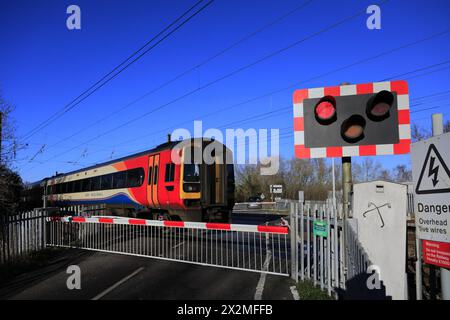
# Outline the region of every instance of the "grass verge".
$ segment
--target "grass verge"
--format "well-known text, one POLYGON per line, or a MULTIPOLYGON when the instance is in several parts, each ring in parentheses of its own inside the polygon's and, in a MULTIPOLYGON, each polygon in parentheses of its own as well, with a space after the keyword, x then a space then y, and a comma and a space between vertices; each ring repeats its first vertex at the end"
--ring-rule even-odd
POLYGON ((333 300, 332 298, 328 296, 327 292, 323 291, 318 287, 314 286, 313 282, 308 280, 304 280, 306 281, 300 281, 297 285, 297 289, 299 294, 300 300, 333 300))

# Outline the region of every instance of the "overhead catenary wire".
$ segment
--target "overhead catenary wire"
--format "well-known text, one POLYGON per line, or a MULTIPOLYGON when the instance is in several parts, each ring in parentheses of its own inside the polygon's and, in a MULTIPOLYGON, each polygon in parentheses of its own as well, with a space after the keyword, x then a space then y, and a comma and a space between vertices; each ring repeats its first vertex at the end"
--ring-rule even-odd
MULTIPOLYGON (((231 72, 220 77, 182 95, 166 103, 154 108, 147 112, 124 123, 100 135, 92 139, 97 139, 103 136, 139 120, 170 105, 209 87, 219 82, 229 78, 252 67, 288 50, 293 48, 304 42, 331 30, 366 13, 365 10, 359 10, 357 13, 332 24, 294 42, 267 55, 241 67, 236 69, 231 72)), ((390 0, 384 0, 379 4, 388 2, 390 0)), ((77 148, 78 146, 69 150, 70 151, 77 148)))
POLYGON ((167 81, 142 95, 114 111, 109 113, 104 117, 84 127, 67 137, 62 139, 51 145, 46 149, 50 149, 60 144, 89 129, 105 121, 115 115, 123 111, 152 94, 164 88, 192 72, 207 64, 222 55, 258 34, 279 22, 310 4, 314 0, 308 0, 286 13, 278 17, 274 20, 268 23, 243 37, 242 38, 202 61, 202 62, 196 64, 192 67, 184 71, 167 81))
POLYGON ((121 63, 108 73, 93 84, 65 106, 39 125, 24 135, 21 139, 27 139, 53 122, 72 109, 113 79, 159 44, 180 28, 211 4, 215 0, 210 0, 198 10, 192 14, 177 26, 166 34, 153 45, 146 49, 145 48, 173 26, 182 19, 197 6, 205 0, 200 0, 192 6, 180 16, 159 32, 121 63))
MULTIPOLYGON (((296 82, 286 87, 281 88, 259 96, 249 99, 234 105, 230 106, 211 112, 209 115, 217 114, 219 112, 225 111, 230 109, 262 98, 277 93, 284 91, 298 85, 298 84, 303 83, 309 82, 320 78, 352 67, 375 59, 383 56, 418 44, 447 34, 450 32, 450 29, 448 29, 443 31, 400 46, 380 53, 370 57, 362 59, 352 63, 327 72, 313 77, 307 80, 296 82)), ((100 137, 99 136, 95 138, 80 144, 80 146, 90 142, 100 137)), ((61 154, 53 157, 45 161, 49 161, 63 154, 61 154)), ((76 147, 72 148, 66 152, 72 151, 78 147, 77 145, 76 147)), ((192 120, 181 123, 183 124, 192 121, 192 120)), ((109 132, 105 132, 102 136, 109 132)), ((134 137, 133 141, 137 139, 134 137)), ((113 129, 114 131, 117 127, 113 129)))

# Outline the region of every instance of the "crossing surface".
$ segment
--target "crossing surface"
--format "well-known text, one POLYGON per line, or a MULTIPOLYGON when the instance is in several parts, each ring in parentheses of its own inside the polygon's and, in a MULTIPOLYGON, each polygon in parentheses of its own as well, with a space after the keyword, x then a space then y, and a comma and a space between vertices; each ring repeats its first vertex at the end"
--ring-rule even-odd
POLYGON ((250 272, 188 264, 142 257, 129 256, 99 252, 87 252, 75 249, 70 249, 54 271, 46 273, 45 268, 21 277, 21 284, 9 284, 0 290, 0 298, 5 299, 140 299, 146 300, 161 299, 256 299, 254 298, 289 300, 294 299, 291 291, 292 281, 287 277, 278 276, 267 274, 262 285, 260 274, 250 272), (74 264, 79 265, 81 272, 81 289, 69 290, 65 284, 70 275, 66 273, 67 267, 74 264), (27 276, 30 280, 26 281, 27 276))

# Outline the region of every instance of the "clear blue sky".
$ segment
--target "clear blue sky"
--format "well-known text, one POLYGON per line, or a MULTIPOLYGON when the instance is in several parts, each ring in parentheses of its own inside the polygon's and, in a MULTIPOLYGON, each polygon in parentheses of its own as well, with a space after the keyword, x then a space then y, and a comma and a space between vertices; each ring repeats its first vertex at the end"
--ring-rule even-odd
MULTIPOLYGON (((378 1, 331 1, 316 0, 286 18, 236 46, 231 50, 165 88, 148 96, 105 121, 51 148, 52 144, 70 136, 183 72, 300 5, 306 0, 272 1, 233 1, 217 0, 205 10, 116 78, 61 118, 27 140, 29 147, 18 154, 15 166, 26 181, 33 181, 57 172, 65 172, 108 159, 152 147, 164 141, 175 125, 191 119, 204 120, 204 127, 218 127, 265 112, 281 109, 279 113, 259 120, 230 126, 246 128, 282 128, 281 155, 288 158, 293 155, 292 122, 291 100, 294 88, 317 87, 338 84, 345 81, 355 83, 377 81, 443 62, 438 66, 399 77, 409 80, 412 111, 430 107, 439 108, 413 113, 412 120, 429 129, 431 112, 443 112, 449 120, 450 94, 415 100, 419 97, 450 89, 450 33, 426 41, 321 77, 316 77, 356 62, 450 29, 450 1, 389 1, 381 5, 381 30, 367 30, 366 25, 367 14, 363 14, 190 96, 108 134, 104 133, 169 101, 253 62, 273 52, 359 12, 378 1), (290 85, 299 82, 297 86, 208 117, 204 115, 290 85), (103 136, 70 151, 74 147, 98 136, 103 136), (28 162, 45 143, 44 151, 28 162), (315 77, 311 82, 300 83, 315 77)), ((137 1, 75 0, 8 1, 2 0, 0 4, 0 84, 4 97, 16 106, 17 135, 22 136, 62 107, 110 70, 193 4, 194 0, 137 1), (69 31, 66 27, 66 9, 71 3, 81 7, 81 30, 69 31)), ((377 157, 388 168, 401 163, 410 164, 409 155, 377 157)), ((193 129, 192 121, 182 127, 193 129)))

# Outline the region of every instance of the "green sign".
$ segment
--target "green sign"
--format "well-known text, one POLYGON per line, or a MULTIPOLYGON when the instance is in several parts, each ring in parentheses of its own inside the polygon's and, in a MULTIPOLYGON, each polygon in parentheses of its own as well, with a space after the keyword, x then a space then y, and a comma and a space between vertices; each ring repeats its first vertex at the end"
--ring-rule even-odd
POLYGON ((323 221, 319 220, 317 220, 313 222, 313 232, 314 236, 327 237, 328 237, 328 232, 327 223, 323 221))

